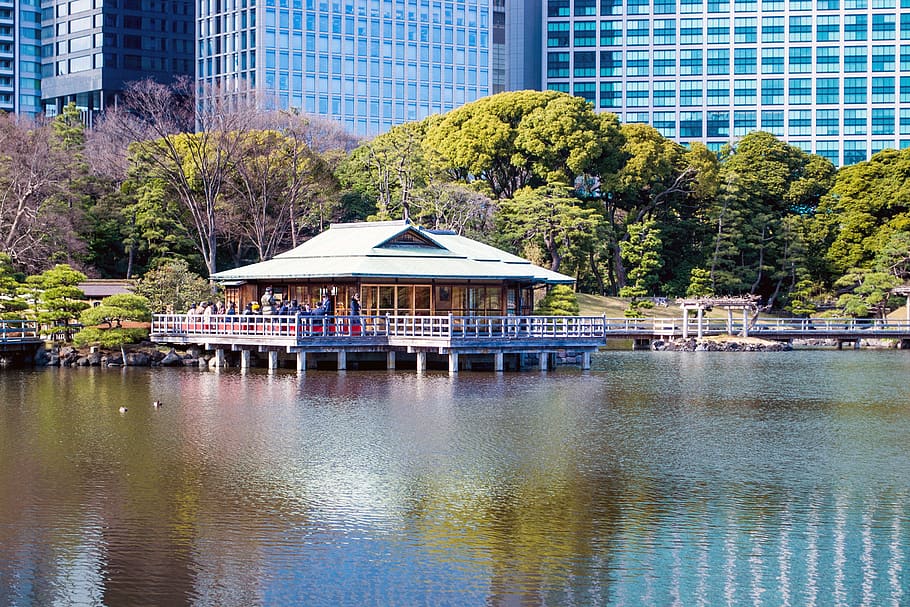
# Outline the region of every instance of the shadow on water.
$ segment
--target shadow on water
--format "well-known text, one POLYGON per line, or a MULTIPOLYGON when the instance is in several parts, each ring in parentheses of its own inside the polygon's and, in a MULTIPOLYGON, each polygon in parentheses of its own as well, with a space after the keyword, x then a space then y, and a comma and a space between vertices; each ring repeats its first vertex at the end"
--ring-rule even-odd
POLYGON ((55 369, 3 372, 0 386, 0 593, 6 604, 381 605, 509 605, 824 604, 829 596, 844 604, 900 604, 908 598, 906 558, 910 547, 907 440, 910 436, 906 353, 822 352, 759 354, 608 352, 594 358, 593 369, 505 374, 367 371, 290 373, 153 369, 55 369))

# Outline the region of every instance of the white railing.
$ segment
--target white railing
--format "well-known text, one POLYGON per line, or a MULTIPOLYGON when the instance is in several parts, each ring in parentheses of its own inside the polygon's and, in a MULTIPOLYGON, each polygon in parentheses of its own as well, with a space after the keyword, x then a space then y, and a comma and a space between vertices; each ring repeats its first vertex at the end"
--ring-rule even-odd
POLYGON ((22 320, 0 320, 0 343, 13 343, 38 340, 40 337, 38 330, 38 325, 36 321, 22 320))

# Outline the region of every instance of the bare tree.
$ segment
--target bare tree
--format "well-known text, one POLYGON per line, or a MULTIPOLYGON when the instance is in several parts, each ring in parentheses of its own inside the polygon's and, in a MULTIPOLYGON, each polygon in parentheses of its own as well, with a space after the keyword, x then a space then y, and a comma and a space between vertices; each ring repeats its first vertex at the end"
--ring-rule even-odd
POLYGON ((109 117, 122 135, 135 141, 134 156, 156 177, 162 179, 180 201, 184 212, 178 219, 202 256, 210 274, 217 272, 217 249, 219 233, 218 206, 219 197, 231 166, 242 152, 242 144, 251 123, 256 115, 254 94, 243 92, 228 94, 215 89, 206 89, 198 104, 194 95, 193 82, 184 77, 169 87, 147 79, 127 85, 121 111, 109 117))

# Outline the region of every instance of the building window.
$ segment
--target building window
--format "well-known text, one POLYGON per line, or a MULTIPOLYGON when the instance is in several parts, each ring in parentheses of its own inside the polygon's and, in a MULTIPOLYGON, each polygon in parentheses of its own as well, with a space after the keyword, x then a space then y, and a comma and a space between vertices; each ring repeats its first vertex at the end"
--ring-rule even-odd
POLYGON ((680 53, 680 75, 686 76, 703 75, 703 56, 701 50, 682 50, 680 53))
POLYGON ((547 46, 551 48, 556 47, 570 47, 570 31, 568 22, 551 22, 547 24, 548 37, 547 40, 547 46))
POLYGON ((548 17, 570 17, 570 5, 569 0, 548 0, 547 5, 548 17))
POLYGON ((655 51, 653 61, 653 74, 656 76, 676 76, 676 52, 672 50, 666 50, 664 51, 655 51))
POLYGON ((812 0, 790 0, 789 7, 791 11, 812 11, 812 0))
POLYGON ((902 135, 910 135, 910 108, 901 108, 899 116, 899 133, 902 135))
POLYGON ((872 110, 871 121, 871 125, 872 135, 895 135, 895 112, 893 108, 877 108, 872 110))
POLYGON ((895 77, 873 77, 871 85, 872 91, 872 96, 871 100, 873 104, 882 103, 894 103, 895 97, 895 77))
POLYGON ((816 66, 816 71, 820 73, 840 73, 840 51, 839 47, 817 47, 816 66))
POLYGON ((570 54, 567 52, 549 52, 547 55, 548 59, 547 64, 547 78, 568 78, 570 69, 570 54))
POLYGON ((839 146, 838 141, 832 141, 818 141, 815 153, 831 161, 835 166, 839 165, 839 146))
POLYGON ((902 76, 900 79, 900 91, 899 91, 901 103, 910 103, 910 77, 902 76))
POLYGON ((867 104, 867 77, 851 77, 844 79, 844 104, 867 104))
POLYGON ((789 42, 812 42, 812 18, 807 16, 791 16, 789 19, 789 42))
POLYGON ((720 81, 707 81, 707 106, 728 106, 730 102, 730 85, 729 81, 724 80, 720 81))
POLYGON ((714 14, 721 13, 719 14, 729 13, 730 7, 729 0, 708 0, 707 5, 709 14, 714 14))
POLYGON ((844 71, 849 73, 854 72, 867 72, 867 47, 863 46, 855 46, 844 48, 844 71))
POLYGON ((851 41, 863 41, 867 40, 868 22, 867 15, 845 15, 844 40, 851 41))
POLYGON ((734 22, 734 42, 739 43, 745 43, 752 44, 757 42, 757 19, 754 17, 749 17, 745 18, 736 18, 734 22))
POLYGON ((648 51, 628 51, 626 55, 626 75, 631 76, 649 76, 649 69, 650 57, 648 51))
POLYGON ((816 114, 816 131, 817 135, 826 136, 835 136, 839 135, 839 110, 818 110, 816 114))
MULTIPOLYGON (((574 16, 597 16, 597 0, 574 0, 574 16)), ((560 17, 564 15, 556 15, 560 17)))
POLYGON ((603 46, 617 46, 622 45, 622 21, 603 21, 601 24, 601 29, 600 33, 601 37, 600 44, 603 46))
POLYGON ((756 105, 756 80, 752 79, 738 79, 734 81, 734 105, 756 105))
POLYGON ((872 51, 872 58, 871 63, 873 72, 895 72, 895 46, 873 46, 872 51))
POLYGON ((579 21, 574 23, 574 46, 579 47, 597 46, 597 25, 596 21, 579 21))
POLYGON ((648 112, 628 112, 625 116, 625 123, 630 124, 638 123, 647 124, 649 121, 649 117, 648 112))
POLYGON ((867 149, 865 141, 844 141, 844 164, 847 165, 865 161, 867 158, 867 149))
POLYGON ((762 81, 762 105, 783 105, 784 101, 784 79, 766 79, 762 81))
POLYGON ((676 138, 676 116, 674 112, 654 112, 653 117, 652 125, 663 137, 670 138, 676 138))
POLYGON ((676 14, 676 0, 654 0, 653 5, 653 14, 676 14))
POLYGON ((680 5, 680 13, 685 14, 702 13, 704 4, 702 0, 681 0, 680 5))
POLYGON ((789 113, 788 135, 804 136, 811 135, 811 110, 791 110, 789 113))
POLYGON ((703 102, 703 86, 701 80, 697 81, 680 81, 680 106, 688 107, 701 106, 703 102))
POLYGON ((615 76, 622 76, 622 51, 601 51, 601 62, 600 75, 604 77, 615 76))
POLYGON ((701 44, 703 40, 703 23, 702 19, 680 19, 680 44, 701 44))
POLYGON ((812 103, 812 89, 811 84, 812 80, 808 78, 791 78, 789 82, 789 103, 792 105, 807 105, 812 103))
POLYGON ((784 48, 762 48, 762 74, 784 74, 784 48))
POLYGON ((627 22, 626 37, 626 43, 630 46, 647 46, 650 42, 650 29, 648 20, 631 20, 627 22))
POLYGON ((574 53, 574 66, 573 73, 575 78, 592 78, 596 77, 596 52, 592 51, 579 51, 574 53))
POLYGON ((775 43, 784 42, 784 17, 762 17, 762 42, 767 43, 775 43))
POLYGON ((901 25, 900 28, 901 29, 900 38, 902 40, 910 40, 910 13, 901 13, 900 20, 901 25))
POLYGON ((830 105, 839 103, 839 78, 819 78, 816 82, 816 103, 822 105, 830 105))
POLYGON ((653 105, 656 107, 674 107, 676 104, 676 83, 672 81, 655 81, 653 84, 653 105))
POLYGON ((900 71, 910 71, 910 45, 901 45, 900 50, 900 71))
POLYGON ((818 10, 823 10, 827 11, 832 10, 840 10, 840 0, 817 0, 817 6, 818 10))
POLYGON ((783 137, 784 133, 784 112, 776 110, 763 110, 761 113, 761 126, 762 130, 766 131, 778 137, 783 137))
POLYGON ((627 0, 627 14, 631 15, 648 14, 650 6, 649 0, 627 0))
POLYGON ((828 42, 839 41, 840 37, 839 15, 823 15, 818 17, 817 33, 816 40, 820 42, 828 42))
POLYGON ((757 70, 757 50, 754 48, 734 48, 734 74, 741 75, 755 74, 757 70))
POLYGON ((621 15, 622 13, 623 4, 622 0, 601 0, 600 14, 603 16, 612 15, 621 15))
POLYGON ((867 113, 865 109, 848 109, 844 111, 844 135, 867 135, 867 113))
POLYGON ((708 112, 706 123, 706 134, 708 138, 729 137, 730 129, 730 115, 728 111, 722 111, 720 112, 708 112))
POLYGON ((895 40, 895 30, 896 18, 894 14, 874 14, 872 20, 872 40, 895 40))
POLYGON ((602 82, 600 85, 600 108, 617 108, 622 106, 622 87, 621 82, 602 82))
POLYGON ((730 39, 729 36, 730 21, 726 18, 713 18, 707 20, 707 40, 708 44, 729 44, 730 39))
POLYGON ((580 83, 575 83, 573 92, 574 96, 583 98, 587 101, 593 104, 596 100, 596 82, 582 82, 580 83))
POLYGON ((653 24, 654 28, 654 44, 661 45, 671 45, 676 43, 676 23, 675 19, 655 19, 653 24))
POLYGON ((680 112, 679 117, 680 124, 679 125, 681 138, 701 138, 703 135, 702 112, 680 112))
POLYGON ((762 4, 761 4, 763 12, 783 12, 785 9, 785 5, 784 0, 762 0, 762 4))
POLYGON ((728 75, 730 72, 730 64, 729 49, 707 49, 707 73, 710 75, 728 75))
POLYGON ((798 48, 790 48, 788 68, 790 73, 810 73, 812 70, 812 48, 796 47, 798 48))
POLYGON ((647 107, 649 99, 649 82, 627 82, 626 99, 626 107, 647 107))
POLYGON ((756 129, 757 111, 734 111, 734 130, 733 135, 736 137, 741 137, 756 129))

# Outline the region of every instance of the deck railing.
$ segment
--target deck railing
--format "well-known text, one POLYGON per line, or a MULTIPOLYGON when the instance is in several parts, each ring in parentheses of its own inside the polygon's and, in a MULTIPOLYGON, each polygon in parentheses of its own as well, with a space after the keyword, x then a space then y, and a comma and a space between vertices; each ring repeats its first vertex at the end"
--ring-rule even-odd
POLYGON ((0 320, 0 343, 13 343, 29 341, 34 341, 40 339, 37 322, 28 320, 0 320))

